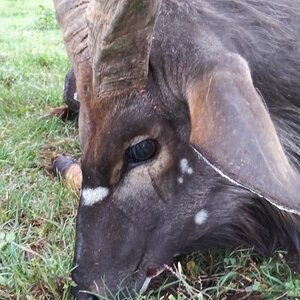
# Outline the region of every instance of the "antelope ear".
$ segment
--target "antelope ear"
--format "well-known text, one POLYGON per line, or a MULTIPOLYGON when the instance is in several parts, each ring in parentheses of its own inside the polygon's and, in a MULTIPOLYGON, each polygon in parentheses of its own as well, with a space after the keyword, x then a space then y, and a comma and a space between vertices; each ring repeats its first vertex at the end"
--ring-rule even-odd
POLYGON ((187 93, 191 119, 191 129, 190 142, 199 155, 204 159, 216 170, 226 178, 264 198, 279 209, 300 215, 300 175, 290 164, 280 142, 273 123, 263 101, 254 87, 248 65, 239 55, 233 55, 228 59, 224 59, 223 63, 215 68, 211 73, 200 81, 195 81, 190 86, 187 93))

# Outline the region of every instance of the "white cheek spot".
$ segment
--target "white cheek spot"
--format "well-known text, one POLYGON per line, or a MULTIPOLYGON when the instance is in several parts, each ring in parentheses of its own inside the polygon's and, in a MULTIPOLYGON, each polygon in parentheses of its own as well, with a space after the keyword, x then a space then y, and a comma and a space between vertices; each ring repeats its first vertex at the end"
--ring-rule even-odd
POLYGON ((78 97, 78 93, 76 92, 75 92, 73 97, 75 101, 79 101, 78 97))
POLYGON ((179 184, 182 184, 184 180, 184 176, 182 175, 189 174, 187 175, 191 175, 195 172, 194 171, 189 165, 189 163, 187 159, 186 158, 182 158, 180 161, 180 169, 182 176, 178 177, 177 180, 179 184))
POLYGON ((195 222, 197 225, 201 225, 205 223, 208 217, 208 213, 207 210, 203 209, 199 211, 195 216, 195 222))
POLYGON ((187 170, 187 172, 189 175, 193 174, 193 170, 190 166, 187 170))
POLYGON ((101 201, 106 197, 107 197, 109 193, 109 189, 106 187, 102 187, 100 186, 94 189, 90 188, 84 188, 82 191, 82 204, 86 206, 91 206, 96 203, 101 201))
POLYGON ((188 166, 188 160, 185 158, 184 158, 180 160, 180 165, 181 173, 183 174, 187 172, 188 166))
POLYGON ((182 174, 189 174, 189 175, 193 174, 193 170, 189 165, 189 163, 187 159, 185 158, 184 158, 180 160, 180 169, 182 174))
POLYGON ((179 184, 182 184, 183 182, 183 177, 178 177, 177 180, 179 184))

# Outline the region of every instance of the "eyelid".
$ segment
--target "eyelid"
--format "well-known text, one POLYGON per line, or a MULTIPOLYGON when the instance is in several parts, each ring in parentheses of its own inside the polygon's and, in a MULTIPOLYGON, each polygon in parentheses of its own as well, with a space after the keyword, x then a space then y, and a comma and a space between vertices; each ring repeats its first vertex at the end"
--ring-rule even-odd
POLYGON ((144 140, 151 139, 148 135, 140 135, 142 136, 137 136, 133 138, 133 139, 129 141, 128 146, 129 147, 131 147, 136 145, 144 140))
POLYGON ((124 160, 125 158, 127 170, 129 170, 142 164, 146 163, 151 160, 156 156, 158 149, 158 145, 156 141, 148 138, 132 146, 128 147, 125 153, 124 160))

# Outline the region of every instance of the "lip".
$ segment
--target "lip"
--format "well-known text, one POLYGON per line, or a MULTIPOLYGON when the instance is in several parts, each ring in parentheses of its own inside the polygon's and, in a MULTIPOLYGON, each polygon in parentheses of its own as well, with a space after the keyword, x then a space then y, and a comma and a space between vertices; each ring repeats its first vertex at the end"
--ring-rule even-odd
POLYGON ((163 267, 149 267, 147 270, 146 277, 139 292, 140 294, 144 294, 146 291, 152 279, 158 276, 162 273, 164 272, 165 268, 163 267))

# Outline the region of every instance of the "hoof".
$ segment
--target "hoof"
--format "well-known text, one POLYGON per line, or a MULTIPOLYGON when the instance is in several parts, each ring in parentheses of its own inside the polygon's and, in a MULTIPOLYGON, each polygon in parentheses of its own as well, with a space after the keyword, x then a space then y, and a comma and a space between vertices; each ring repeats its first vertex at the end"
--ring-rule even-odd
POLYGON ((65 186, 70 189, 77 193, 79 193, 81 187, 82 181, 82 173, 80 165, 73 158, 66 156, 58 156, 52 160, 52 165, 55 175, 59 177, 62 181, 65 186))

